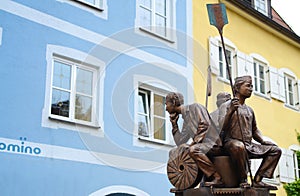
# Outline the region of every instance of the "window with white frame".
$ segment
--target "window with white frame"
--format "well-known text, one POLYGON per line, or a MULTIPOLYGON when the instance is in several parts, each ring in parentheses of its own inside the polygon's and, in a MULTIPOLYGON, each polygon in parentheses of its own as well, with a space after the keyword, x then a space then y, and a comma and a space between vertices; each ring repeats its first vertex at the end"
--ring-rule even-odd
POLYGON ((171 5, 173 4, 173 0, 137 0, 138 4, 138 9, 139 25, 141 29, 145 30, 167 39, 172 39, 171 33, 170 33, 169 29, 172 28, 173 20, 173 11, 174 11, 171 5))
MULTIPOLYGON (((223 48, 220 45, 219 48, 219 76, 224 79, 229 80, 228 70, 227 69, 226 64, 226 60, 224 54, 223 48)), ((233 78, 233 50, 230 48, 226 48, 226 56, 228 63, 230 73, 233 78)))
POLYGON ((297 107, 295 106, 299 105, 298 90, 298 85, 297 81, 294 77, 287 74, 284 75, 285 94, 285 98, 286 98, 285 102, 288 106, 297 107))
POLYGON ((77 1, 91 6, 101 9, 103 9, 103 0, 75 0, 77 1))
POLYGON ((50 117, 56 119, 84 124, 89 124, 94 125, 96 120, 95 114, 97 109, 96 104, 96 90, 95 86, 96 84, 97 70, 93 67, 57 57, 53 57, 53 66, 51 82, 51 92, 50 117))
POLYGON ((267 11, 268 9, 267 4, 267 0, 255 0, 254 3, 254 8, 258 11, 266 15, 267 15, 267 11))
POLYGON ((147 86, 141 85, 138 90, 138 101, 137 118, 138 134, 140 138, 161 143, 169 143, 170 139, 167 132, 168 128, 166 127, 168 126, 166 122, 168 122, 166 116, 167 118, 165 107, 165 100, 166 92, 161 91, 157 91, 157 89, 152 89, 147 86))
POLYGON ((268 74, 267 73, 268 69, 266 64, 261 62, 254 59, 253 66, 254 74, 253 81, 254 91, 258 92, 258 93, 266 95, 268 91, 267 92, 267 88, 268 74))

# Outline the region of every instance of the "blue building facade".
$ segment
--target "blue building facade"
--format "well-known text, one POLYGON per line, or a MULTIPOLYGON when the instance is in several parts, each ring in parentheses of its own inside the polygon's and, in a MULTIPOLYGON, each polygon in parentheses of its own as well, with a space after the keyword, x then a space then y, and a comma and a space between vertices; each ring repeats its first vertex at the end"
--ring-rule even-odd
POLYGON ((193 101, 192 39, 190 37, 192 30, 191 0, 132 0, 128 1, 112 0, 2 0, 0 4, 0 49, 1 65, 0 70, 1 108, 0 138, 1 176, 0 195, 170 195, 169 190, 172 186, 167 178, 166 169, 169 150, 174 147, 168 116, 165 110, 165 95, 170 91, 178 91, 183 93, 187 103, 193 101))

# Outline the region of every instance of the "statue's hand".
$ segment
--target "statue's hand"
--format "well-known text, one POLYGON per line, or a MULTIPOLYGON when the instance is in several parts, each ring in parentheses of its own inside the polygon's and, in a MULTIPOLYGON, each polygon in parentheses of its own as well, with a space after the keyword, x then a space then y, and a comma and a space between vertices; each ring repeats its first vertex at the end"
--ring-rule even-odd
POLYGON ((170 120, 172 124, 177 124, 179 118, 179 114, 177 113, 171 113, 170 116, 170 120))
POLYGON ((203 121, 201 121, 198 126, 197 130, 197 134, 201 133, 206 130, 208 129, 208 124, 203 121))
POLYGON ((238 109, 239 105, 239 99, 236 97, 234 97, 231 101, 230 109, 233 111, 236 111, 238 109))
POLYGON ((264 141, 260 143, 263 145, 271 145, 275 146, 277 145, 269 141, 264 141))

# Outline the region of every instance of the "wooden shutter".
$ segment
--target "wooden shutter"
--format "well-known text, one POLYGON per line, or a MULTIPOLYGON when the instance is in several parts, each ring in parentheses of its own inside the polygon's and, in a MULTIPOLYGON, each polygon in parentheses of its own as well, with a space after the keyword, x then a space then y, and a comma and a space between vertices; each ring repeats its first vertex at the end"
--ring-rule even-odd
POLYGON ((283 72, 275 68, 270 66, 269 69, 270 77, 270 85, 271 97, 281 101, 284 102, 285 102, 285 89, 284 76, 283 72))
POLYGON ((238 76, 249 75, 253 78, 254 77, 253 58, 250 56, 243 53, 239 51, 237 51, 237 70, 238 76))
POLYGON ((286 97, 285 96, 285 88, 284 75, 283 71, 279 70, 278 71, 278 76, 279 92, 279 100, 282 100, 280 101, 285 102, 286 97))
POLYGON ((247 75, 247 71, 246 58, 246 54, 243 53, 239 51, 237 51, 237 72, 238 76, 240 76, 247 75))
POLYGON ((294 152, 292 150, 284 149, 280 149, 282 150, 282 154, 278 164, 279 166, 280 181, 283 182, 290 183, 288 182, 293 182, 295 179, 295 175, 294 160, 293 156, 294 152))
POLYGON ((210 63, 212 73, 216 75, 219 75, 219 49, 218 40, 212 37, 210 37, 209 40, 209 65, 210 63))

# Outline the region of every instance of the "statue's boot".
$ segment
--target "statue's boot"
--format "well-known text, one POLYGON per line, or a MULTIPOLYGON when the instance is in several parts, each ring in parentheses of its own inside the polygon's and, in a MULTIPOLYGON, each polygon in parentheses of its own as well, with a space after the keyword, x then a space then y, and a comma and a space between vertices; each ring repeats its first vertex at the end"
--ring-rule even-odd
POLYGON ((275 186, 265 183, 261 181, 259 182, 253 182, 253 186, 256 188, 265 188, 271 190, 277 190, 279 189, 275 186))
POLYGON ((213 177, 213 180, 208 182, 205 182, 204 185, 206 187, 212 187, 210 186, 215 187, 222 187, 224 184, 220 175, 216 172, 215 172, 212 177, 213 177))

